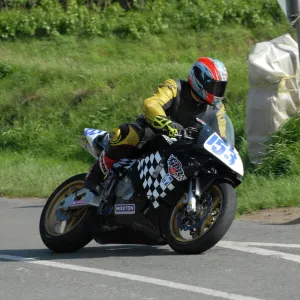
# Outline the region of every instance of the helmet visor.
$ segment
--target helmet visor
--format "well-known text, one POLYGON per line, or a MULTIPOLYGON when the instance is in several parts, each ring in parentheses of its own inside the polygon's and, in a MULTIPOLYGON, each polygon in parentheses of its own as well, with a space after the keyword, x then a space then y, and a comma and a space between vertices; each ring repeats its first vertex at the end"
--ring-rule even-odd
POLYGON ((218 81, 211 78, 207 73, 203 72, 200 71, 200 69, 195 67, 194 70, 194 74, 195 74, 198 81, 200 87, 201 87, 207 92, 217 97, 223 97, 226 89, 227 81, 218 81))
POLYGON ((205 90, 209 93, 217 97, 223 97, 226 89, 227 82, 221 81, 210 81, 212 82, 207 82, 203 85, 205 90))

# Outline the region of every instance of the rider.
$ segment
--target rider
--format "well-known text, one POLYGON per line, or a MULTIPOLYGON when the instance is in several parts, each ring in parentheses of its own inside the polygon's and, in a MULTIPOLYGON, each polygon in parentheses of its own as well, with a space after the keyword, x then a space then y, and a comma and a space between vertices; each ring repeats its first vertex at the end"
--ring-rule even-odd
POLYGON ((221 102, 225 93, 228 77, 226 68, 222 62, 214 58, 200 57, 197 62, 193 65, 189 72, 188 81, 169 79, 159 86, 155 94, 143 102, 142 109, 143 115, 139 116, 136 122, 123 124, 113 130, 109 135, 109 143, 106 148, 101 154, 99 158, 91 168, 85 179, 85 187, 99 195, 102 183, 114 163, 121 159, 130 157, 148 132, 149 128, 169 136, 173 137, 179 133, 185 128, 192 127, 195 117, 203 120, 215 130, 223 139, 227 139, 226 133, 228 128, 232 127, 231 121, 226 114, 224 106, 221 102))

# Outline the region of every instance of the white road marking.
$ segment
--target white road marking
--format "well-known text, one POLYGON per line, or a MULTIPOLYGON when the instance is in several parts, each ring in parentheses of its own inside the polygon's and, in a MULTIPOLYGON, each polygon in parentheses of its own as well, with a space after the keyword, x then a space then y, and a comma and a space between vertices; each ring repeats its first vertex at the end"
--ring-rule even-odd
POLYGON ((0 255, 0 259, 16 261, 57 268, 90 273, 102 275, 135 281, 157 285, 166 287, 174 289, 183 290, 200 294, 232 300, 262 300, 262 299, 224 292, 216 290, 190 285, 169 281, 155 278, 125 273, 118 272, 107 270, 89 267, 80 266, 52 261, 39 260, 31 258, 27 258, 23 257, 6 255, 0 255))
MULTIPOLYGON (((255 247, 251 246, 251 243, 236 242, 228 241, 221 241, 216 245, 223 248, 225 248, 240 251, 245 252, 266 256, 283 259, 290 261, 297 262, 295 263, 300 263, 300 255, 290 254, 278 251, 277 251, 255 247)), ((263 246, 266 246, 266 243, 262 243, 259 245, 263 246)), ((272 246, 277 245, 275 246, 279 246, 279 244, 274 244, 273 242, 272 246)), ((297 247, 289 247, 292 248, 299 248, 297 247)), ((258 242, 254 244, 258 245, 258 242)), ((281 245, 285 245, 287 244, 283 244, 281 245)))
POLYGON ((253 242, 239 242, 239 243, 250 246, 254 246, 271 247, 275 247, 292 248, 300 248, 300 244, 287 244, 273 243, 269 243, 253 242))
POLYGON ((30 272, 30 270, 22 267, 19 268, 15 270, 18 271, 30 272))

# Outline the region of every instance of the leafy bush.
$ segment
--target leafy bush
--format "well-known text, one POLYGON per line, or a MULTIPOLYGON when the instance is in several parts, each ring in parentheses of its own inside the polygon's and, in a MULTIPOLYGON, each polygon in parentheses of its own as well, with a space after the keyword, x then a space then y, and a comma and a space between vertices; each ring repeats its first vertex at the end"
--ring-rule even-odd
POLYGON ((13 70, 12 72, 12 67, 8 64, 4 63, 0 63, 0 79, 6 77, 8 75, 12 74, 13 70))
POLYGON ((135 0, 131 2, 135 9, 127 11, 116 1, 99 1, 103 3, 113 3, 100 9, 90 0, 86 6, 82 1, 71 0, 60 2, 56 0, 49 0, 31 1, 19 0, 8 2, 13 4, 6 10, 0 10, 0 38, 5 39, 29 36, 48 36, 60 34, 73 34, 102 36, 112 33, 122 36, 131 36, 139 39, 150 33, 156 34, 165 32, 171 28, 177 30, 204 30, 229 24, 239 24, 251 28, 263 25, 270 26, 277 22, 282 22, 285 18, 275 0, 183 0, 173 1, 157 0, 139 1, 135 0), (30 3, 30 9, 25 9, 25 3, 30 3))
POLYGON ((296 174, 300 174, 300 130, 299 132, 300 124, 300 115, 296 115, 295 117, 291 118, 285 123, 283 124, 277 132, 271 135, 267 144, 266 154, 261 164, 256 168, 256 172, 266 175, 270 174, 275 176, 296 174))

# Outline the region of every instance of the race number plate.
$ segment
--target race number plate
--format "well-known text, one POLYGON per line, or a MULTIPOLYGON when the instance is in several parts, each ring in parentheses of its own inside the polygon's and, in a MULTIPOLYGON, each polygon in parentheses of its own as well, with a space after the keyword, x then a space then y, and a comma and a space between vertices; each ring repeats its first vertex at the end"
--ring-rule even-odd
POLYGON ((208 138, 204 144, 204 148, 211 153, 221 161, 229 167, 236 172, 242 176, 244 172, 243 168, 243 164, 239 155, 237 151, 228 144, 224 142, 222 138, 216 133, 214 133, 208 138))

